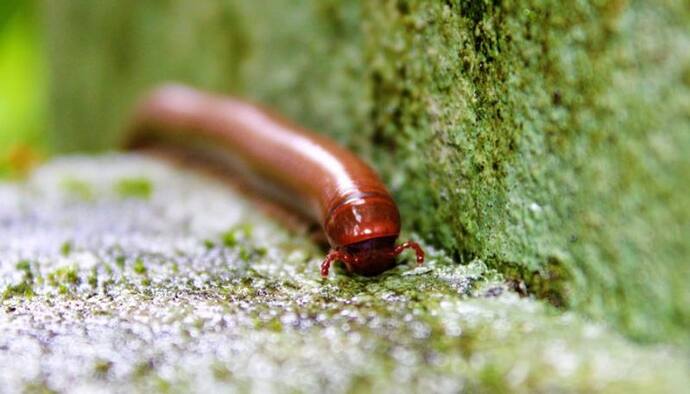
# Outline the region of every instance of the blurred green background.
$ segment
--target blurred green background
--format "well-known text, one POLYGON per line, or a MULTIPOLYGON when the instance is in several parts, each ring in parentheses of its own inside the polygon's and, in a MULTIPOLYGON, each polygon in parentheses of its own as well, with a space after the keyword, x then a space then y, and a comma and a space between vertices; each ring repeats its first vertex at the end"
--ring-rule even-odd
POLYGON ((43 134, 45 130, 44 102, 45 96, 45 69, 35 2, 19 0, 2 0, 0 4, 0 177, 17 176, 48 151, 43 134))

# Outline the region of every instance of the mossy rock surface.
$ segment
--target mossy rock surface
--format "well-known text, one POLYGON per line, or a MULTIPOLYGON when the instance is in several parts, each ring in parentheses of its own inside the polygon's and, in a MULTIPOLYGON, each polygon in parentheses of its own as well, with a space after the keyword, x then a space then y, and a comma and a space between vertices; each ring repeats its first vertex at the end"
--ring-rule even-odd
POLYGON ((319 263, 324 254, 299 232, 290 233, 221 182, 140 156, 65 157, 41 168, 25 183, 0 185, 0 294, 0 385, 5 393, 41 391, 74 392, 216 392, 227 389, 242 392, 615 392, 681 392, 690 385, 688 354, 677 348, 636 344, 607 327, 513 292, 511 283, 478 259, 463 265, 428 245, 429 259, 425 267, 415 268, 411 257, 393 270, 373 279, 351 276, 337 268, 327 281, 320 278, 319 263), (148 195, 122 193, 121 184, 127 180, 147 185, 148 195))
POLYGON ((690 8, 685 1, 582 1, 566 4, 556 1, 338 1, 108 2, 93 6, 90 1, 57 0, 45 3, 52 78, 56 144, 65 149, 110 148, 115 144, 133 102, 143 91, 164 80, 176 80, 211 90, 239 94, 267 103, 291 117, 352 147, 381 171, 401 205, 405 227, 465 263, 477 258, 511 278, 524 283, 531 294, 612 324, 635 340, 690 344, 690 202, 690 154, 690 8))

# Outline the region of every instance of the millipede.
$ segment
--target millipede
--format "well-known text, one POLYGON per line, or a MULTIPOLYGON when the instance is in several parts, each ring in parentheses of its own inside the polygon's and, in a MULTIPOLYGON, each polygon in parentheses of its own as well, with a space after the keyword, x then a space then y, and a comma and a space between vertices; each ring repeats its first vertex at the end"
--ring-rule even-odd
POLYGON ((144 97, 135 108, 124 143, 126 149, 173 145, 176 149, 191 150, 225 163, 261 193, 297 210, 310 219, 319 222, 331 247, 321 266, 321 276, 327 277, 332 263, 341 261, 349 272, 367 276, 375 276, 395 266, 397 256, 407 249, 415 250, 417 265, 424 264, 424 252, 418 243, 409 241, 396 245, 401 226, 399 210, 391 195, 374 170, 354 154, 326 137, 303 128, 265 108, 237 98, 209 93, 179 85, 165 85, 155 89, 144 97))

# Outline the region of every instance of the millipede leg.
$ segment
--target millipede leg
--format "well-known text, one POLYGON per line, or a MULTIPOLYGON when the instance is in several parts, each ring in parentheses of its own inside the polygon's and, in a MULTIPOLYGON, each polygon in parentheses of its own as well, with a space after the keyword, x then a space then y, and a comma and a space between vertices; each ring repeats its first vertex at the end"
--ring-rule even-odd
POLYGON ((414 249, 416 256, 416 261, 418 266, 420 266, 424 263, 425 254, 419 244, 413 241, 407 241, 395 247, 394 251, 394 255, 397 256, 402 253, 406 249, 414 249))
POLYGON ((324 260, 321 265, 321 276, 325 278, 328 277, 330 268, 333 262, 339 260, 344 262, 348 265, 351 260, 350 255, 344 252, 337 250, 331 250, 328 254, 324 260))

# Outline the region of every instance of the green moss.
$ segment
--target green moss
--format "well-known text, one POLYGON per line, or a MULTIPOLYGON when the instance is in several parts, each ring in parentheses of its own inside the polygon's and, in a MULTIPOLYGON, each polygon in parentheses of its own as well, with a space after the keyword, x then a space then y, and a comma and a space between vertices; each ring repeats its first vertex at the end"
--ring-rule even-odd
POLYGON ((551 259, 546 265, 538 270, 530 270, 529 268, 522 266, 502 267, 498 264, 495 268, 500 270, 508 282, 512 285, 513 289, 522 294, 531 294, 550 303, 551 305, 564 308, 568 306, 569 294, 569 285, 572 278, 569 273, 557 259, 551 259))
POLYGON ((36 281, 31 268, 31 262, 27 260, 21 260, 16 264, 15 268, 19 271, 23 272, 23 278, 19 283, 10 285, 3 290, 1 300, 6 300, 14 297, 27 298, 33 297, 35 293, 33 287, 36 281))
POLYGON ((110 372, 112 368, 113 364, 111 361, 105 360, 100 360, 96 361, 93 367, 94 373, 97 377, 102 378, 106 378, 110 372))
POLYGON ((167 380, 160 377, 158 377, 155 381, 155 386, 156 392, 162 393, 165 394, 173 392, 173 383, 167 380))
POLYGON ((137 379, 142 379, 148 376, 152 372, 154 367, 152 363, 153 362, 141 362, 134 366, 132 373, 132 376, 137 379))
POLYGON ((57 394, 58 392, 50 388, 48 384, 39 382, 30 383, 26 384, 23 388, 23 393, 28 394, 57 394))
POLYGON ((34 292, 31 282, 23 281, 18 284, 9 286, 3 291, 2 296, 3 300, 15 297, 31 298, 34 294, 34 292))
POLYGON ((60 251, 63 256, 64 257, 68 257, 70 254, 73 248, 72 242, 70 241, 66 241, 64 242, 63 242, 60 248, 60 251))
POLYGON ((121 271, 122 270, 123 270, 125 266, 126 258, 125 256, 120 255, 115 258, 115 263, 121 271))
POLYGON ((133 271, 138 274, 141 275, 146 275, 147 271, 147 269, 142 259, 136 259, 133 266, 133 271))
POLYGON ((67 193, 74 197, 84 200, 92 200, 94 197, 94 192, 90 184, 79 179, 67 177, 67 178, 62 179, 61 184, 62 189, 67 193))
POLYGON ((115 185, 114 188, 118 195, 124 198, 132 198, 149 199, 153 191, 153 187, 152 183, 148 178, 123 178, 118 180, 115 185))
POLYGON ((226 232, 221 235, 221 239, 224 246, 230 248, 236 247, 238 242, 237 237, 237 233, 235 229, 226 232))
POLYGON ((90 274, 87 279, 87 283, 94 289, 98 287, 98 270, 95 268, 93 268, 90 274))
POLYGON ((232 377, 232 372, 224 365, 219 363, 215 363, 212 367, 212 369, 213 375, 216 380, 225 381, 229 381, 232 377))
MULTIPOLYGON (((687 169, 690 165, 688 54, 690 11, 683 2, 584 1, 565 5, 552 0, 504 1, 304 1, 276 0, 259 4, 230 1, 207 6, 133 4, 104 13, 82 1, 58 1, 48 6, 50 63, 53 75, 55 135, 65 149, 110 147, 118 138, 133 100, 154 83, 172 79, 207 89, 244 95, 274 107, 302 124, 333 136, 376 165, 400 204, 404 228, 449 251, 458 260, 465 262, 477 257, 511 277, 532 294, 611 323, 630 336, 643 340, 690 343, 687 327, 690 323, 690 244, 686 242, 690 212, 687 169)), ((236 247, 235 235, 222 240, 225 246, 236 247)))
POLYGON ((26 276, 28 276, 33 277, 33 276, 31 268, 31 262, 28 260, 21 260, 16 264, 15 268, 20 271, 24 272, 26 276))
POLYGON ((241 247, 239 253, 239 255, 241 260, 246 262, 249 261, 252 255, 252 253, 249 249, 245 247, 241 247))
POLYGON ((238 231, 239 231, 243 234, 244 238, 249 239, 253 236, 253 230, 254 232, 253 225, 250 223, 243 223, 238 227, 238 231))
POLYGON ((479 373, 478 380, 479 378, 479 388, 478 392, 493 393, 507 393, 512 392, 506 382, 506 378, 503 374, 502 370, 496 366, 490 364, 483 367, 479 373))
POLYGON ((47 280, 48 284, 54 287, 57 287, 60 293, 64 294, 68 293, 69 288, 77 285, 81 283, 81 280, 78 273, 76 266, 67 266, 58 268, 51 272, 47 276, 47 280))

